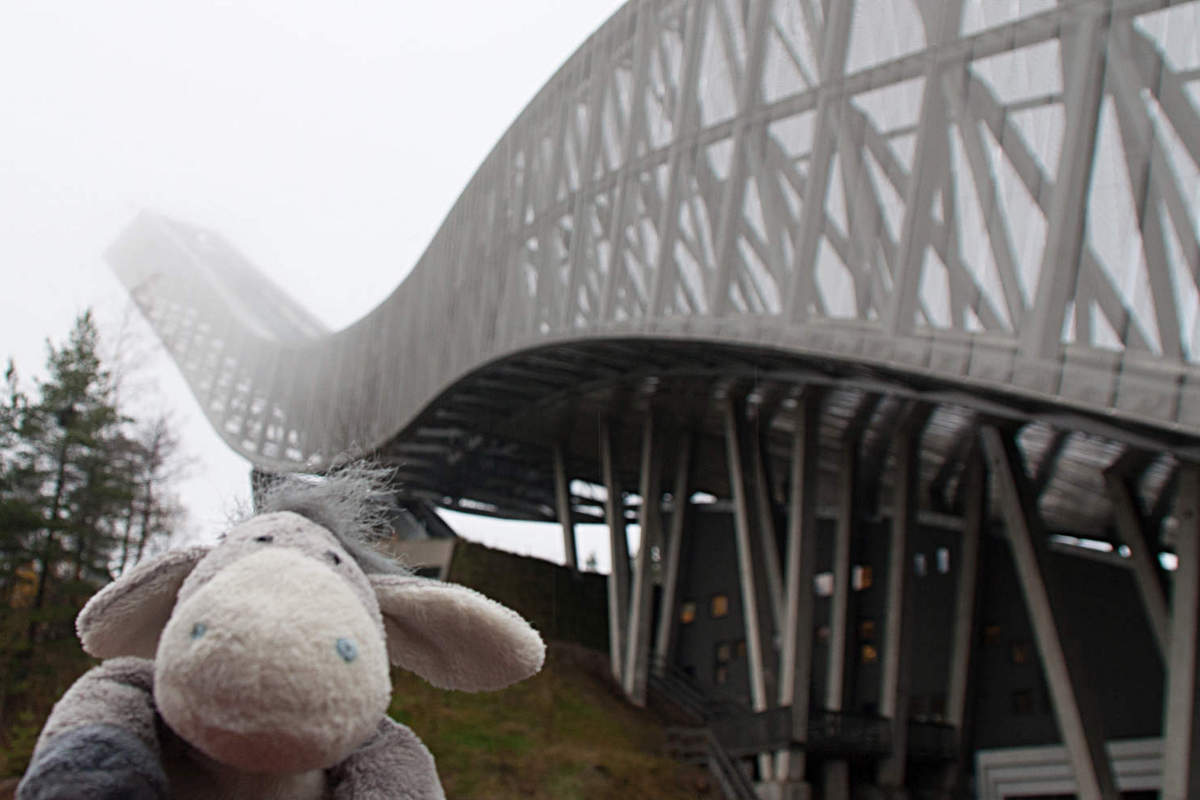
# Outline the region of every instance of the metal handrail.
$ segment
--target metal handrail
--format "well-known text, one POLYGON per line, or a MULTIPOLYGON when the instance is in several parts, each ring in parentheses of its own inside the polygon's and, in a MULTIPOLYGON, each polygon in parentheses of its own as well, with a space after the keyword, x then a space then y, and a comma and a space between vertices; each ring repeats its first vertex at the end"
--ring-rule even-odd
POLYGON ((750 779, 738 764, 734 756, 726 750, 712 730, 707 727, 673 728, 668 730, 668 752, 677 759, 694 763, 703 763, 713 776, 726 800, 758 800, 758 796, 750 779))

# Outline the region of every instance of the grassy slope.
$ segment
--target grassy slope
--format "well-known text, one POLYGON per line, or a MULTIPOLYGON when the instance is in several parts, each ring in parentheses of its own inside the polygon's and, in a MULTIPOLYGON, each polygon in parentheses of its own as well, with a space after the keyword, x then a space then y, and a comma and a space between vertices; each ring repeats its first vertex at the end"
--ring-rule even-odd
POLYGON ((413 728, 434 754, 449 800, 527 798, 534 800, 590 798, 679 798, 714 797, 704 771, 680 765, 663 755, 663 726, 652 716, 625 703, 605 674, 608 660, 602 655, 574 645, 551 645, 546 667, 538 676, 498 693, 470 694, 437 690, 410 674, 396 672, 392 716, 413 728))

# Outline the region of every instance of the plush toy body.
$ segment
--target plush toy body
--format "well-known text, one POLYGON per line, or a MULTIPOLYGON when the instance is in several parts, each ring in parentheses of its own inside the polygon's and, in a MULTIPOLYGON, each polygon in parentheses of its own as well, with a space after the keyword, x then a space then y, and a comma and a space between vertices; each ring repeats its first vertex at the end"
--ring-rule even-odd
POLYGON ((107 660, 80 679, 56 705, 41 734, 30 767, 18 788, 18 800, 271 798, 304 800, 444 797, 431 755, 409 729, 385 717, 391 694, 389 662, 417 673, 436 686, 473 691, 499 689, 539 671, 545 650, 538 634, 514 612, 464 587, 411 576, 363 546, 354 504, 363 498, 362 479, 353 475, 312 488, 297 483, 267 500, 281 510, 263 514, 234 527, 216 547, 173 551, 140 565, 93 597, 76 622, 85 651, 107 660))

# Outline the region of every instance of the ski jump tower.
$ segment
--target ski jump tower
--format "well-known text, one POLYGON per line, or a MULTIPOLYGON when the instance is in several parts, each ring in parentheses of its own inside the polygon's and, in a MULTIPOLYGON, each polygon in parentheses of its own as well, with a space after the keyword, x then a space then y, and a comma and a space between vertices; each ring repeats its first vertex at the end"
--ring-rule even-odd
POLYGON ((707 755, 730 792, 844 798, 862 791, 1101 798, 1160 790, 1168 798, 1200 797, 1200 672, 1200 3, 1139 0, 631 0, 569 58, 498 141, 411 272, 375 310, 343 331, 329 332, 248 266, 217 234, 146 213, 113 246, 109 257, 174 357, 219 435, 263 471, 326 471, 347 455, 369 453, 395 467, 403 501, 559 524, 574 567, 574 523, 605 522, 611 531, 610 648, 613 672, 633 702, 693 691, 707 755), (629 554, 624 528, 639 522, 643 546, 629 554))

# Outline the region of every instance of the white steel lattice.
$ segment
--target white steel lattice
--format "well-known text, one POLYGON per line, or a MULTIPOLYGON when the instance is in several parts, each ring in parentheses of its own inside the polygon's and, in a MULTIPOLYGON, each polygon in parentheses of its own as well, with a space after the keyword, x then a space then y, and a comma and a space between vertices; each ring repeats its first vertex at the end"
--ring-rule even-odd
POLYGON ((916 374, 956 387, 1023 397, 1200 435, 1200 3, 1153 0, 633 0, 601 27, 540 91, 485 160, 408 279, 371 314, 344 331, 328 335, 266 287, 234 286, 217 270, 196 275, 198 231, 157 218, 143 217, 114 248, 112 257, 181 365, 215 425, 238 451, 270 469, 313 469, 345 450, 375 446, 400 431, 443 390, 478 366, 534 346, 596 338, 659 337, 740 343, 916 374), (253 317, 247 291, 284 308, 266 323, 253 317))

